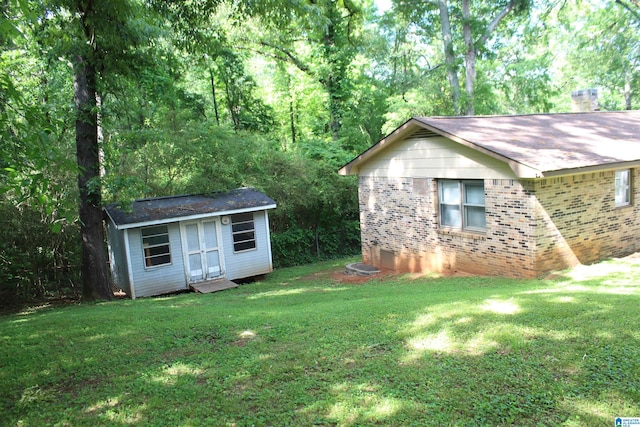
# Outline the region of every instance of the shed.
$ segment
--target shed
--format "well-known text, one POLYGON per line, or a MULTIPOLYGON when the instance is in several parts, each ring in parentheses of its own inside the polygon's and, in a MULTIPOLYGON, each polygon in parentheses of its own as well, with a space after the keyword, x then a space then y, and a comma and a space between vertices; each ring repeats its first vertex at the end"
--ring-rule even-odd
POLYGON ((632 253, 640 250, 640 111, 607 112, 497 116, 413 118, 341 168, 339 174, 358 176, 363 261, 379 267, 399 271, 441 272, 461 270, 480 274, 530 278, 577 265, 632 253))
POLYGON ((233 280, 262 275, 272 271, 272 255, 270 241, 268 210, 276 208, 276 203, 266 195, 252 188, 240 188, 226 192, 196 195, 187 195, 137 200, 127 210, 116 204, 106 206, 108 248, 111 271, 114 284, 132 298, 163 294, 187 289, 197 283, 219 279, 233 280))

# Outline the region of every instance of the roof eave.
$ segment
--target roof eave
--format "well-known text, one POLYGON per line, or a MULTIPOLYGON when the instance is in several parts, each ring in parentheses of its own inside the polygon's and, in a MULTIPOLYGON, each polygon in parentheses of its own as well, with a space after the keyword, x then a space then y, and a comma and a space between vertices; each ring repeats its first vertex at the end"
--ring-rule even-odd
POLYGON ((549 171, 544 171, 540 177, 541 178, 546 178, 581 174, 585 173, 600 172, 610 170, 629 168, 640 166, 640 159, 637 160, 609 163, 598 165, 593 165, 589 166, 549 171))
POLYGON ((338 173, 345 176, 358 174, 361 164, 387 147, 408 134, 418 129, 426 129, 442 136, 462 145, 501 161, 507 163, 517 178, 537 178, 542 176, 542 172, 539 170, 521 163, 476 144, 456 136, 434 126, 428 124, 417 118, 412 118, 399 127, 386 137, 365 151, 341 168, 338 173))
POLYGON ((260 211, 274 209, 278 206, 275 204, 271 204, 269 205, 252 207, 205 213, 179 217, 171 217, 155 220, 121 224, 116 223, 110 215, 109 215, 116 229, 120 230, 144 227, 179 222, 189 221, 212 217, 243 213, 260 211))
POLYGON ((412 118, 397 128, 391 133, 370 147, 338 170, 338 174, 345 176, 358 174, 361 164, 387 147, 403 137, 408 133, 421 128, 425 128, 425 125, 414 118, 412 118))

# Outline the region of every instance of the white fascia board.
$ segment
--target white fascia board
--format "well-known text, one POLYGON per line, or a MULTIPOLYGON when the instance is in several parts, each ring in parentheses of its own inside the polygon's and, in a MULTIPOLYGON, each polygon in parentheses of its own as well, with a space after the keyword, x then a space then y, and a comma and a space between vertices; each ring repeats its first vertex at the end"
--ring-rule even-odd
POLYGON ((116 225, 116 229, 127 229, 151 226, 179 222, 202 219, 212 217, 260 211, 270 209, 274 209, 278 206, 274 204, 272 205, 239 209, 209 213, 186 216, 166 218, 165 219, 134 223, 126 224, 116 225))
POLYGON ((589 166, 576 168, 555 170, 556 171, 546 171, 542 174, 541 178, 576 175, 586 173, 600 172, 624 169, 640 166, 640 160, 633 161, 630 161, 589 166))

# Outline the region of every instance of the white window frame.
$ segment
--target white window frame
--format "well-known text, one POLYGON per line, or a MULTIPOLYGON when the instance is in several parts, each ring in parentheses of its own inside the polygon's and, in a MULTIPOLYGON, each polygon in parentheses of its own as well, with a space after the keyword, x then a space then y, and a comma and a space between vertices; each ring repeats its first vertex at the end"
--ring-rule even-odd
POLYGON ((632 178, 631 169, 624 169, 615 171, 615 184, 614 182, 615 189, 614 198, 616 207, 622 207, 631 205, 632 202, 631 197, 632 178))
POLYGON ((237 253, 256 250, 257 248, 255 225, 255 218, 253 212, 246 213, 231 215, 232 236, 233 240, 234 253, 237 253), (241 248, 246 245, 250 247, 241 248))
POLYGON ((486 232, 486 199, 484 199, 482 204, 467 202, 467 195, 466 186, 481 184, 484 192, 484 180, 459 180, 443 179, 438 181, 438 195, 439 223, 442 228, 455 229, 474 232, 486 232), (478 208, 482 208, 485 214, 485 223, 484 227, 474 227, 468 225, 468 214, 469 208, 478 208), (458 202, 454 203, 445 203, 445 198, 443 192, 443 183, 457 183, 459 192, 458 202), (459 219, 460 225, 443 224, 444 214, 444 210, 446 206, 457 206, 460 217, 459 219))
POLYGON ((145 227, 140 229, 142 248, 143 262, 145 269, 151 269, 164 266, 171 265, 172 261, 168 225, 158 225, 160 226, 145 227), (157 248, 161 248, 166 246, 166 252, 162 252, 157 254, 151 254, 151 250, 157 248), (157 264, 153 264, 154 259, 158 259, 168 256, 168 262, 164 262, 157 264), (150 240, 165 237, 166 235, 166 241, 162 241, 158 243, 149 243, 150 240), (157 230, 152 234, 145 235, 145 230, 161 229, 165 229, 160 232, 157 230))

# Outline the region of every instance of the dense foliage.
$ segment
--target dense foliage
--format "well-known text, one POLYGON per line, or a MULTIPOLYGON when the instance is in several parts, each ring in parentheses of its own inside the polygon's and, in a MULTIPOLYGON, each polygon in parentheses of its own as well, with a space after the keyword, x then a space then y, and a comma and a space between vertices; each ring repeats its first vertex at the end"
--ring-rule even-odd
POLYGON ((482 2, 432 0, 417 8, 412 2, 359 0, 317 1, 120 0, 100 3, 93 0, 3 0, 0 20, 0 302, 80 292, 81 230, 85 241, 83 206, 155 196, 216 191, 249 185, 264 191, 279 203, 271 222, 275 265, 283 266, 359 252, 357 180, 335 174, 339 167, 413 115, 492 114, 568 111, 570 90, 598 87, 602 109, 637 108, 636 92, 640 83, 638 13, 637 1, 558 3, 551 0, 482 2), (85 105, 77 104, 83 75, 95 97, 85 105), (97 159, 88 166, 75 157, 83 146, 97 159), (90 127, 96 134, 87 142, 81 126, 90 127))

